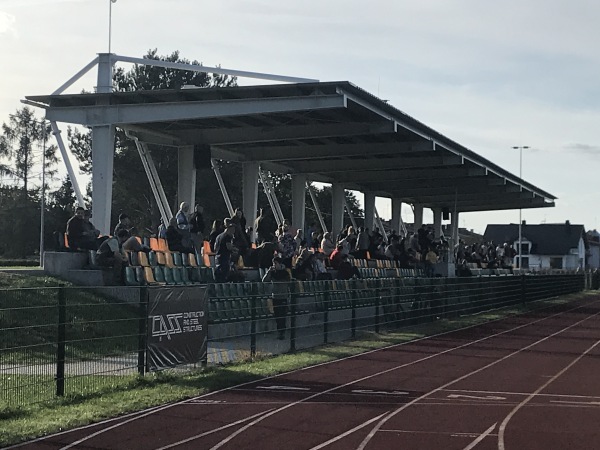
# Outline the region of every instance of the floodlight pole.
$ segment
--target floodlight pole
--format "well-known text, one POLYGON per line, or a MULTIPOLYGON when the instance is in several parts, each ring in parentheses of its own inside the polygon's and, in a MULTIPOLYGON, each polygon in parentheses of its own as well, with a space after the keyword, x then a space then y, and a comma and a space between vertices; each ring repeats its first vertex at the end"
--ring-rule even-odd
POLYGON ((117 0, 109 0, 109 19, 108 40, 108 52, 110 55, 111 51, 111 47, 112 29, 112 4, 117 2, 115 1, 117 0))
MULTIPOLYGON (((519 208, 519 212, 518 241, 519 250, 518 257, 518 262, 519 270, 522 270, 522 208, 519 208)), ((522 179, 522 149, 529 149, 529 146, 514 146, 511 148, 519 150, 519 178, 522 179)))

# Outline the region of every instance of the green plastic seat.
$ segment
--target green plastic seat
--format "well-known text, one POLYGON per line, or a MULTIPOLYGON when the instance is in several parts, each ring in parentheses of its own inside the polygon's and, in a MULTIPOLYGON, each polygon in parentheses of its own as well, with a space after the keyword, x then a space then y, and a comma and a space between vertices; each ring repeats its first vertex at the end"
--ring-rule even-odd
POLYGON ((125 284, 129 286, 137 286, 140 284, 139 283, 136 278, 134 268, 130 266, 126 266, 125 269, 125 284))

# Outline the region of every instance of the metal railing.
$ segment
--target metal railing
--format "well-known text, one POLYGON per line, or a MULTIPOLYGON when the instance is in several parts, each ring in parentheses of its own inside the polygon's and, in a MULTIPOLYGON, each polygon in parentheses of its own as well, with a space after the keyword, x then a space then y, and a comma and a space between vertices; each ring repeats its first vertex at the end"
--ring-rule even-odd
MULTIPOLYGON (((323 344, 351 339, 366 331, 396 330, 409 326, 558 296, 599 287, 598 273, 588 274, 453 278, 403 278, 291 282, 283 290, 287 306, 279 310, 285 321, 283 340, 276 330, 272 294, 273 284, 265 283, 214 284, 208 286, 208 342, 207 361, 198 362, 212 364, 312 348, 323 344)), ((102 288, 55 287, 51 288, 0 289, 0 409, 49 400, 58 396, 88 395, 106 390, 126 389, 129 383, 147 371, 147 347, 148 291, 155 288, 102 288)))

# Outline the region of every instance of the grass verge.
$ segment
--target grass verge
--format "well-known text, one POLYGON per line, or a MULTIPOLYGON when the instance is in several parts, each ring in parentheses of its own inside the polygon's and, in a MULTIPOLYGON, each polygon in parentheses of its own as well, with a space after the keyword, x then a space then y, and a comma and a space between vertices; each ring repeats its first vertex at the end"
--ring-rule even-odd
POLYGON ((558 298, 530 303, 526 305, 489 311, 470 316, 442 320, 405 329, 400 331, 377 334, 373 333, 363 333, 354 341, 319 347, 305 351, 242 363, 210 368, 202 371, 156 373, 142 377, 121 378, 113 383, 105 379, 106 387, 92 393, 83 393, 29 406, 16 408, 8 407, 0 409, 0 446, 4 446, 98 421, 155 406, 179 401, 213 391, 274 375, 362 353, 367 351, 410 341, 442 332, 479 324, 521 313, 570 302, 579 299, 599 295, 590 291, 558 298))

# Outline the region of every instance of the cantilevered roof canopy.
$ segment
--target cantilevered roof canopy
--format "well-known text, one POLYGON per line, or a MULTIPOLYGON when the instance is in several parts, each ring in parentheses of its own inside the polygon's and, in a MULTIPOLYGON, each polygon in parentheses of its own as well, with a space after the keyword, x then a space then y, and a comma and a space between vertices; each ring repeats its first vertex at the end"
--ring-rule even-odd
POLYGON ((112 124, 135 133, 139 139, 148 143, 176 146, 210 144, 212 158, 242 162, 259 161, 264 168, 280 173, 306 174, 309 180, 330 183, 339 183, 348 189, 370 192, 382 197, 400 198, 403 202, 460 212, 546 207, 554 206, 554 196, 528 183, 361 89, 348 82, 317 82, 311 83, 223 88, 212 88, 67 95, 29 96, 27 100, 47 106, 48 120, 92 126, 112 124))

